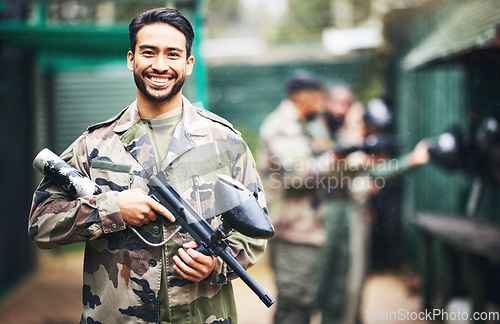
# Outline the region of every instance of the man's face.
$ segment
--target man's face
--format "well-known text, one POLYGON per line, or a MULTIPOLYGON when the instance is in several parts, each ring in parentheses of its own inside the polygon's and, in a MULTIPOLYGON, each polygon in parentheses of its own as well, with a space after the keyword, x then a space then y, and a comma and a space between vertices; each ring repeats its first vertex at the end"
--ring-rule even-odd
POLYGON ((303 90, 296 92, 292 95, 291 99, 299 110, 303 118, 307 119, 316 114, 321 112, 323 106, 323 102, 324 96, 323 91, 319 90, 303 90))
POLYGON ((343 119, 349 109, 353 103, 354 99, 351 92, 347 89, 343 88, 334 88, 329 94, 326 101, 326 105, 327 111, 331 113, 334 116, 339 119, 343 119))
POLYGON ((137 35, 137 41, 135 49, 135 53, 128 51, 128 67, 134 74, 134 79, 138 90, 138 96, 142 96, 146 100, 158 102, 171 100, 173 97, 180 96, 182 87, 185 81, 186 76, 191 74, 194 62, 194 57, 186 57, 186 39, 182 32, 169 25, 160 23, 155 24, 147 25, 140 29, 137 35))

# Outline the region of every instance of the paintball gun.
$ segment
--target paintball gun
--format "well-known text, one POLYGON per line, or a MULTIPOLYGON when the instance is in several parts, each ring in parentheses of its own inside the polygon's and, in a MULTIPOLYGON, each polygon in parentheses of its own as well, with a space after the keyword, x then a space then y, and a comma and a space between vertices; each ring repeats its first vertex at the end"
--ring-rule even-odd
POLYGON ((334 147, 334 153, 341 155, 347 155, 357 151, 361 151, 367 154, 371 154, 388 153, 392 152, 397 146, 396 140, 388 137, 380 136, 374 134, 367 136, 363 143, 359 145, 345 146, 338 144, 334 147))
POLYGON ((448 131, 433 138, 429 138, 429 146, 428 150, 432 161, 446 171, 454 171, 458 170, 468 175, 473 177, 472 186, 467 205, 467 215, 471 216, 476 213, 486 183, 496 182, 500 182, 500 174, 498 166, 500 162, 500 117, 496 115, 492 115, 486 117, 478 126, 475 131, 468 134, 457 125, 453 125, 448 131))
MULTIPOLYGON (((175 216, 178 227, 174 233, 181 229, 187 231, 198 244, 197 250, 205 254, 220 257, 228 266, 237 275, 248 285, 268 308, 275 302, 243 268, 232 255, 228 247, 227 238, 233 230, 252 238, 269 239, 275 234, 267 215, 258 203, 253 193, 236 180, 223 175, 218 175, 218 180, 214 188, 215 204, 216 213, 221 215, 222 222, 217 229, 213 229, 210 225, 178 192, 169 182, 164 172, 160 172, 150 178, 148 184, 150 191, 149 196, 161 203, 175 216)), ((97 185, 48 149, 43 149, 35 158, 33 164, 35 168, 62 188, 66 192, 74 197, 99 194, 101 190, 97 185)), ((172 225, 166 218, 160 216, 159 218, 166 226, 172 225)), ((171 237, 161 243, 166 243, 171 237)), ((139 232, 133 231, 139 236, 139 232)))

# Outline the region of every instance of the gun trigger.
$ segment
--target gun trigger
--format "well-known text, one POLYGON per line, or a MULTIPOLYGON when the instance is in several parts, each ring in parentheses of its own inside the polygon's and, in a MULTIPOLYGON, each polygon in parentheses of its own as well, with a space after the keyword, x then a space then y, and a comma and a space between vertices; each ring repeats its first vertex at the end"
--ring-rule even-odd
POLYGON ((152 198, 159 203, 160 203, 159 199, 155 196, 154 195, 150 195, 151 199, 152 198))

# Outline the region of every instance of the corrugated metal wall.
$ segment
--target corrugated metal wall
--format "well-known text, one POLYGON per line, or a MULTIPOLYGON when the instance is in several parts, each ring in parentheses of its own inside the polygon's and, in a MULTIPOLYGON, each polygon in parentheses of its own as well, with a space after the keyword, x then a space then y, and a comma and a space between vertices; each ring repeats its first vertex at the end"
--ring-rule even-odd
POLYGON ((124 66, 113 68, 105 68, 77 71, 63 71, 53 75, 53 109, 53 139, 54 151, 60 154, 80 135, 85 131, 87 126, 109 119, 131 103, 136 97, 136 89, 131 72, 124 66))
MULTIPOLYGON (((466 83, 465 70, 459 66, 447 66, 432 69, 403 74, 396 90, 398 103, 396 124, 398 135, 405 140, 405 151, 409 151, 422 138, 435 136, 445 132, 453 125, 457 125, 466 130, 468 99, 464 91, 466 83)), ((463 211, 465 197, 469 184, 464 174, 448 172, 433 164, 427 166, 415 171, 416 176, 408 177, 406 201, 407 210, 412 212, 417 211, 433 211, 431 212, 457 214, 463 211)))

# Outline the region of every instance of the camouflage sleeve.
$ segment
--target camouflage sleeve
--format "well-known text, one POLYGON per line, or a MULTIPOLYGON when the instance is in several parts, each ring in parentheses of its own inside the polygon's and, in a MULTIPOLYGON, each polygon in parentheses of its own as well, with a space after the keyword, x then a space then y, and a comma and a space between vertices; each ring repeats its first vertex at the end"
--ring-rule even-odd
MULTIPOLYGON (((105 233, 122 230, 126 227, 119 209, 117 192, 109 191, 98 195, 75 198, 71 197, 49 179, 44 178, 34 194, 29 219, 28 230, 30 237, 39 248, 47 249, 78 242, 94 239, 105 233)), ((62 156, 63 159, 85 175, 89 176, 89 164, 85 137, 81 136, 62 156)))
MULTIPOLYGON (((246 144, 242 142, 239 152, 237 153, 235 162, 232 167, 232 177, 239 181, 255 194, 259 203, 266 213, 268 212, 263 188, 260 178, 257 172, 255 162, 251 152, 246 144)), ((256 239, 248 237, 236 232, 229 237, 229 247, 233 255, 243 268, 247 269, 254 265, 262 256, 267 246, 267 240, 263 239, 256 239)), ((227 268, 218 257, 213 277, 211 281, 214 284, 220 284, 225 283, 219 279, 222 278, 234 279, 233 273, 227 273, 227 268), (215 282, 213 278, 219 278, 215 282)))
POLYGON ((367 171, 369 176, 377 178, 383 178, 387 180, 398 177, 405 174, 412 169, 408 161, 407 155, 404 155, 399 158, 395 159, 387 159, 382 162, 377 164, 371 168, 367 171))

